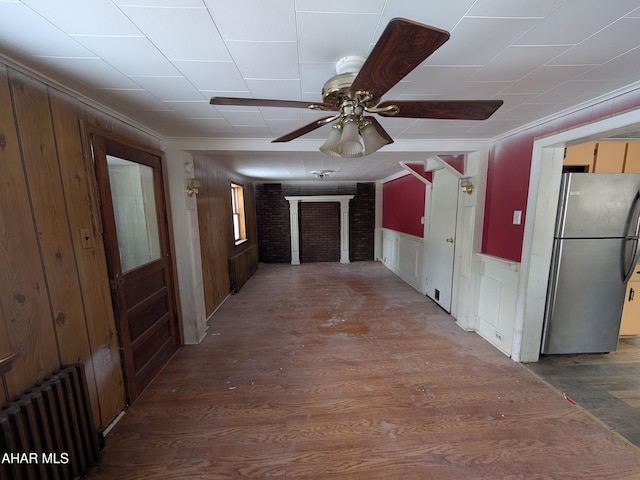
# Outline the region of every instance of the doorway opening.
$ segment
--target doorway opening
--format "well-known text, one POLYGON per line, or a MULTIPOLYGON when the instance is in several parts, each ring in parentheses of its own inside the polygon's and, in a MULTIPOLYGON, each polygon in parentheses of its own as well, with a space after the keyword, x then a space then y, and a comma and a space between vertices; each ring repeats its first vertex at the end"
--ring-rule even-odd
POLYGON ((514 360, 522 362, 534 362, 539 359, 546 299, 553 246, 553 236, 565 151, 566 147, 615 136, 620 140, 622 133, 632 135, 640 130, 637 111, 633 111, 597 122, 536 140, 533 146, 532 161, 527 208, 522 257, 520 283, 518 287, 512 356, 514 360))

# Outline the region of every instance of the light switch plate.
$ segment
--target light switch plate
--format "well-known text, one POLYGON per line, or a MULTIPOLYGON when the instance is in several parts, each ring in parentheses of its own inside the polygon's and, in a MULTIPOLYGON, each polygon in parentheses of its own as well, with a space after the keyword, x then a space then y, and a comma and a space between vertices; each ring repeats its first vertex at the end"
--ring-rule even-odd
POLYGON ((515 210, 513 213, 513 224, 516 225, 520 225, 522 220, 522 211, 518 210, 515 210))

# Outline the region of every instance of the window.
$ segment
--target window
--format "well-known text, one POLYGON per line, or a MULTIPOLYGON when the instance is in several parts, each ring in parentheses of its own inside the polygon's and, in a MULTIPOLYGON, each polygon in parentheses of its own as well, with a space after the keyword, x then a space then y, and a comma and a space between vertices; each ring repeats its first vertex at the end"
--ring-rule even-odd
POLYGON ((247 240, 246 233, 245 219, 244 200, 243 188, 242 185, 231 183, 231 193, 232 213, 234 237, 235 244, 237 245, 247 240))
POLYGON ((161 258, 160 240, 154 186, 154 172, 151 166, 141 164, 118 157, 107 155, 107 163, 120 258, 122 273, 161 258))

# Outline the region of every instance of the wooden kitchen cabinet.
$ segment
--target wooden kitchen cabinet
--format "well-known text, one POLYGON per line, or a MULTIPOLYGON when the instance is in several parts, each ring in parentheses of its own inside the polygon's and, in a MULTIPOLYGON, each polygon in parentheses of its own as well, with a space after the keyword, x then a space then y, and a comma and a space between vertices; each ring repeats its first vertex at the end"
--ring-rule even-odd
POLYGON ((597 146, 597 151, 593 171, 596 173, 623 173, 627 143, 623 142, 599 142, 597 146))
POLYGON ((624 170, 624 173, 640 173, 640 142, 629 142, 628 144, 624 170))
POLYGON ((638 265, 627 286, 626 294, 620 330, 620 336, 640 336, 640 265, 638 265))
POLYGON ((584 172, 593 172, 593 169, 597 144, 596 142, 589 142, 572 146, 566 148, 563 164, 564 166, 579 167, 584 167, 584 172))

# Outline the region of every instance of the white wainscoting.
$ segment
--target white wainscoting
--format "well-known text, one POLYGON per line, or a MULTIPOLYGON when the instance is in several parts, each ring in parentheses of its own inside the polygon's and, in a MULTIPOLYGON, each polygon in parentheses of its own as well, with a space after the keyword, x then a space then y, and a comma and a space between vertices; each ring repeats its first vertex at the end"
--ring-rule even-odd
POLYGON ((418 291, 422 290, 423 264, 423 255, 424 247, 422 238, 387 229, 382 229, 382 261, 385 265, 388 268, 418 291))
MULTIPOLYGON (((474 330, 486 340, 505 354, 511 356, 513 344, 517 297, 519 284, 520 270, 520 263, 478 253, 473 254, 474 274, 469 278, 461 276, 457 296, 453 301, 465 305, 465 315, 469 317, 461 327, 467 330, 474 330), (470 301, 474 295, 476 301, 470 301)), ((381 228, 382 246, 382 260, 385 266, 422 294, 423 260, 423 239, 391 230, 381 228)))
POLYGON ((519 263, 483 254, 476 254, 476 259, 480 262, 477 277, 477 295, 476 310, 477 318, 476 329, 479 334, 498 349, 510 356, 512 349, 520 271, 519 263))

